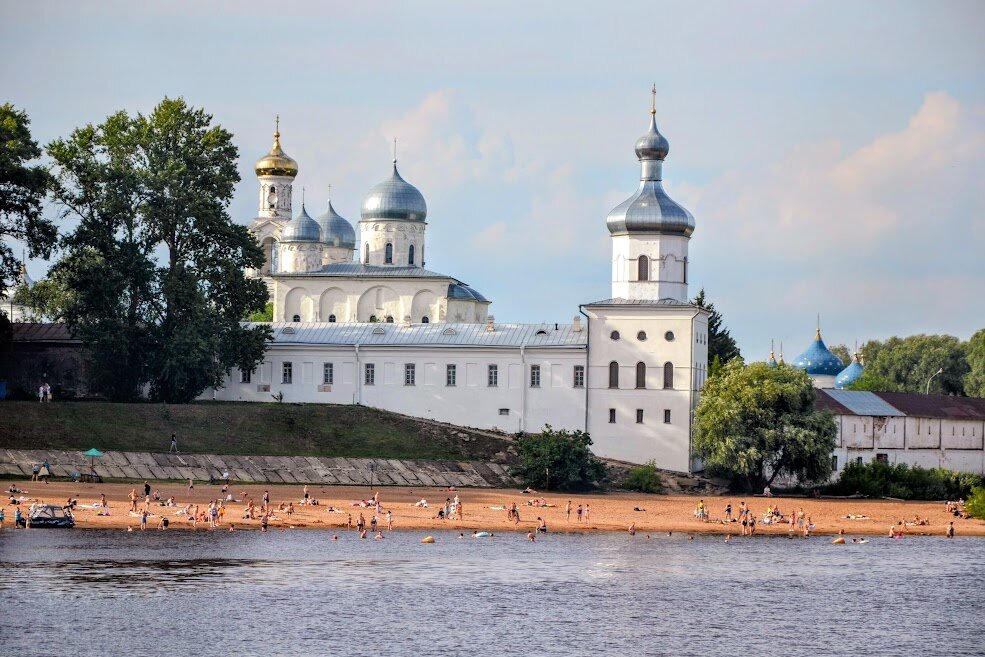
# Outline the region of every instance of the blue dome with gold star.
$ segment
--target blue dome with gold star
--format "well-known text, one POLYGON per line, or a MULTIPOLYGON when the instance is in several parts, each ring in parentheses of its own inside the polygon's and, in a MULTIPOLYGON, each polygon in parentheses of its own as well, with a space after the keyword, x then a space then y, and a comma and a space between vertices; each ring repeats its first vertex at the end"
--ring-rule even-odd
POLYGON ((841 360, 828 349, 821 337, 820 329, 818 327, 814 340, 809 347, 792 362, 792 366, 803 370, 811 376, 823 375, 832 376, 838 375, 845 367, 841 360))

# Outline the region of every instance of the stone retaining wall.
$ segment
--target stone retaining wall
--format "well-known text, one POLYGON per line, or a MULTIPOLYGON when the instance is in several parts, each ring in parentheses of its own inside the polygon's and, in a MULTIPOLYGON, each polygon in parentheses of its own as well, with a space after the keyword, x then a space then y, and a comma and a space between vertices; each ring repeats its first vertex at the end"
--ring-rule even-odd
MULTIPOLYGON (((110 452, 95 460, 94 471, 104 479, 171 480, 209 480, 210 476, 218 477, 227 470, 232 480, 247 483, 291 484, 300 483, 349 485, 379 485, 459 487, 515 487, 519 484, 511 477, 506 467, 495 463, 315 457, 255 456, 129 452, 110 452)), ((55 478, 69 478, 74 473, 90 473, 90 460, 79 451, 0 449, 0 474, 30 478, 33 464, 48 461, 55 478)))

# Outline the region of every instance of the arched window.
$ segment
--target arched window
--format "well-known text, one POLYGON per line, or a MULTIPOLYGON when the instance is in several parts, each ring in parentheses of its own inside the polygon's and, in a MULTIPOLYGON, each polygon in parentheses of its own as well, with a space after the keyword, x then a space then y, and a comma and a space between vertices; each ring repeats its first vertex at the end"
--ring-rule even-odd
POLYGON ((372 323, 376 323, 378 320, 376 315, 371 315, 369 319, 369 322, 372 323))
POLYGON ((408 250, 408 264, 413 265, 415 256, 415 246, 411 243, 408 250))
POLYGON ((386 322, 389 323, 394 323, 394 319, 393 316, 388 315, 386 318, 386 322))
POLYGON ((385 246, 385 264, 392 264, 393 260, 393 247, 392 243, 387 243, 385 246))
POLYGON ((663 387, 666 389, 674 389, 674 365, 670 362, 666 362, 664 365, 664 376, 663 387))
POLYGON ((300 315, 294 315, 292 321, 295 322, 300 322, 301 320, 300 315))
POLYGON ((422 323, 426 324, 429 323, 429 317, 425 315, 425 316, 422 317, 422 323))
POLYGON ((369 264, 369 246, 368 242, 364 244, 364 264, 369 264))
POLYGON ((641 255, 638 259, 638 281, 649 281, 649 259, 645 256, 641 255))
POLYGON ((645 381, 646 377, 646 365, 642 362, 638 362, 636 366, 636 389, 642 389, 646 387, 645 381))
POLYGON ((328 319, 328 322, 331 323, 335 323, 336 321, 336 315, 332 314, 331 314, 328 319))
POLYGON ((619 389, 619 366, 616 361, 612 361, 609 365, 609 388, 615 389, 619 389))

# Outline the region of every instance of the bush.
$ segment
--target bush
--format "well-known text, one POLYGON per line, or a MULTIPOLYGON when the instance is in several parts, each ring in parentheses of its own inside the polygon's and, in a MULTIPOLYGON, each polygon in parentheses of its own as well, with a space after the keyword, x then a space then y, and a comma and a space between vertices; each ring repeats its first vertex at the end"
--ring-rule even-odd
POLYGON ((624 485, 627 489, 645 493, 659 493, 662 489, 662 482, 656 468, 655 461, 651 459, 648 463, 632 468, 629 473, 624 485))
POLYGON ((985 520, 985 487, 977 486, 971 490, 971 494, 966 501, 965 508, 969 515, 976 518, 985 520))
POLYGON ((555 431, 547 424, 544 431, 539 434, 521 436, 517 438, 520 463, 512 472, 529 486, 547 490, 584 490, 592 488, 607 475, 605 465, 588 449, 592 443, 589 434, 579 431, 569 432, 565 430, 555 431))
POLYGON ((872 461, 864 464, 850 462, 841 474, 837 482, 827 487, 829 493, 848 495, 858 493, 871 497, 891 497, 908 500, 952 500, 968 497, 973 487, 985 485, 985 478, 979 475, 959 472, 938 468, 925 468, 903 464, 892 465, 881 461, 872 461))

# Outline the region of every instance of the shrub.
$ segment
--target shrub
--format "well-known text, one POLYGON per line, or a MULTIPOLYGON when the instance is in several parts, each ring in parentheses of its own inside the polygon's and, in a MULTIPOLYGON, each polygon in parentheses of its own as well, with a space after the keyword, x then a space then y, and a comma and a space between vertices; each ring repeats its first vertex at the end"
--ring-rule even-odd
POLYGON ((965 510, 973 517, 985 520, 985 486, 977 486, 971 490, 971 494, 968 498, 965 505, 965 510))
POLYGON ((645 493, 659 493, 662 489, 662 483, 654 461, 654 459, 643 465, 637 466, 631 469, 624 484, 627 489, 645 493))
POLYGON ((827 487, 828 492, 835 494, 853 494, 858 493, 871 497, 891 497, 909 500, 952 500, 969 496, 973 487, 985 485, 985 480, 982 476, 969 473, 962 473, 940 468, 924 468, 917 466, 910 467, 906 464, 891 464, 879 461, 872 461, 864 464, 850 462, 840 475, 838 481, 827 487))
POLYGON ((542 433, 517 437, 520 464, 513 468, 513 473, 528 485, 536 488, 560 490, 585 490, 594 486, 606 476, 606 466, 588 449, 592 443, 589 434, 581 431, 569 432, 565 430, 555 431, 547 424, 542 433))

